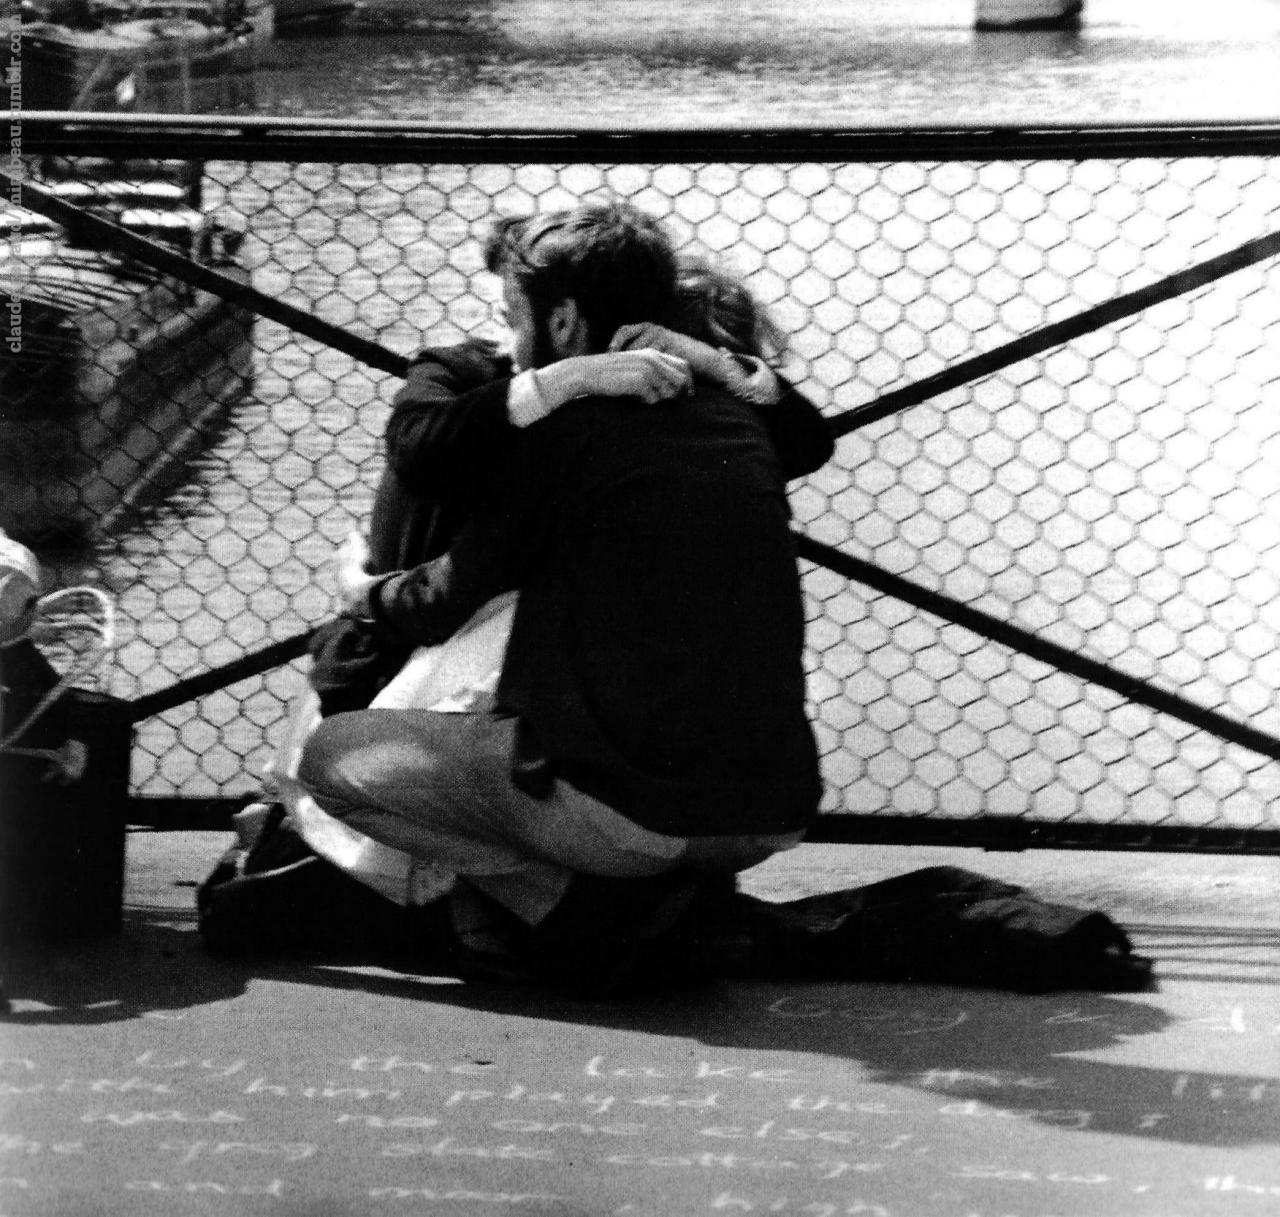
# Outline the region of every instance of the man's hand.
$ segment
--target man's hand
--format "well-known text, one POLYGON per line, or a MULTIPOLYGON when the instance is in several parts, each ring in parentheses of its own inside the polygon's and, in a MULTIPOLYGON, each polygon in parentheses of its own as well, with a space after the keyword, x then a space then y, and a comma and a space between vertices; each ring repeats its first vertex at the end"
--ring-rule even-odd
POLYGON ((363 535, 353 531, 340 547, 335 558, 337 595, 340 615, 367 620, 371 614, 369 595, 372 588, 378 581, 378 576, 370 575, 366 569, 370 554, 369 547, 363 535))
POLYGON ((664 401, 688 391, 692 383, 692 370, 683 358, 655 349, 636 349, 569 358, 537 370, 539 387, 553 408, 575 398, 585 396, 636 397, 650 404, 664 401))

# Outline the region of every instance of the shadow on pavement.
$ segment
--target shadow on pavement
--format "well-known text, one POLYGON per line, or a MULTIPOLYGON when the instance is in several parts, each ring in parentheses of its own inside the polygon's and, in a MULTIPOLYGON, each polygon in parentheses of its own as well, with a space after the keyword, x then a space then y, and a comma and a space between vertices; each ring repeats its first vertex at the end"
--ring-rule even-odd
MULTIPOLYGON (((819 1057, 822 1076, 834 1078, 831 1095, 815 1090, 796 1110, 838 1112, 854 1088, 839 1081, 872 1082, 934 1096, 950 1116, 986 1121, 1015 1117, 1068 1132, 1121 1134, 1162 1141, 1215 1146, 1248 1145, 1273 1140, 1280 1085, 1274 1077, 1240 1071, 1224 1057, 1221 1074, 1181 1068, 1177 1037, 1193 1022, 1197 1036, 1213 1034, 1211 1020, 1174 1015, 1161 995, 1117 997, 1094 992, 1031 996, 928 985, 719 981, 671 994, 616 1002, 575 1000, 547 991, 463 983, 369 964, 219 960, 206 953, 197 932, 169 910, 163 923, 135 909, 117 939, 11 956, 5 972, 11 1025, 100 1024, 143 1017, 164 1018, 183 1008, 245 999, 252 981, 281 982, 285 1012, 315 1007, 318 989, 357 994, 361 1011, 384 1008, 374 998, 482 1014, 695 1042, 728 1053, 785 1051, 819 1057)), ((1194 969, 1198 951, 1211 973, 1240 946, 1259 946, 1249 931, 1162 929, 1180 965, 1194 969)), ((634 1037, 623 1037, 634 1064, 634 1037)))

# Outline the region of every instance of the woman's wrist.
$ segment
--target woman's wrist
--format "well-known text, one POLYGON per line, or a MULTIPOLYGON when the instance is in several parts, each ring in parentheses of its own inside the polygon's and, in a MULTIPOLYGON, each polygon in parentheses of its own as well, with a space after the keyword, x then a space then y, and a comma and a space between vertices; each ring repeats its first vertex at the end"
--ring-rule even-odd
POLYGON ((761 406, 775 404, 781 395, 781 388, 777 375, 767 363, 755 356, 736 354, 722 347, 719 352, 721 359, 722 378, 721 382, 730 392, 753 405, 761 406))

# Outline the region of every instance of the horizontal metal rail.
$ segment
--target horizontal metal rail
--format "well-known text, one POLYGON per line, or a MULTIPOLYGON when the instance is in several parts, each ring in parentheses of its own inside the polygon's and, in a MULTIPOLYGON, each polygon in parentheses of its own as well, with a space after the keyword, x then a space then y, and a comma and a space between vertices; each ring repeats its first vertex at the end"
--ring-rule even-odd
POLYGON ((1093 124, 1089 126, 1007 126, 903 127, 876 129, 761 127, 558 129, 365 120, 225 116, 119 115, 29 111, 20 114, 23 153, 136 158, 144 146, 148 156, 191 159, 350 160, 371 163, 426 161, 457 163, 651 163, 795 161, 877 162, 902 160, 938 162, 980 159, 1071 159, 1267 155, 1280 155, 1280 122, 1237 123, 1093 124))
MULTIPOLYGON (((1240 854, 1280 856, 1280 829, 1240 829, 1183 825, 1030 821, 1011 816, 937 817, 837 812, 820 815, 806 833, 807 843, 969 847, 995 852, 1016 852, 1031 848, 1082 851, 1149 851, 1240 854)), ((125 810, 126 822, 135 828, 159 831, 227 831, 233 815, 244 807, 248 799, 225 797, 193 798, 151 796, 129 798, 125 810)))

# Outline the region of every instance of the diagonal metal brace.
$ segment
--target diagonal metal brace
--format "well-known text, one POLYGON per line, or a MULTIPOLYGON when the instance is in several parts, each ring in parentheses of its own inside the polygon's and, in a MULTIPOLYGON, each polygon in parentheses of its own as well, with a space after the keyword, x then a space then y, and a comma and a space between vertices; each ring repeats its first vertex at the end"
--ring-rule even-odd
POLYGON ((827 418, 833 436, 839 437, 902 412, 925 401, 1126 318, 1280 254, 1280 233, 1272 233, 1082 312, 1029 333, 989 351, 953 365, 936 374, 881 395, 878 399, 827 418))
POLYGON ((79 240, 100 250, 114 252, 282 325, 344 353, 374 368, 403 378, 411 362, 374 341, 359 337, 280 299, 272 297, 235 278, 196 261, 159 242, 141 236, 81 206, 71 204, 36 183, 0 170, 0 186, 7 197, 73 231, 79 240))
POLYGON ((846 553, 806 535, 796 533, 797 555, 956 625, 1086 681, 1108 689, 1130 702, 1142 705, 1272 759, 1280 759, 1280 738, 1229 718, 1143 680, 943 594, 921 586, 865 560, 846 553))

